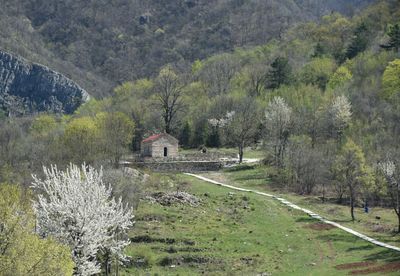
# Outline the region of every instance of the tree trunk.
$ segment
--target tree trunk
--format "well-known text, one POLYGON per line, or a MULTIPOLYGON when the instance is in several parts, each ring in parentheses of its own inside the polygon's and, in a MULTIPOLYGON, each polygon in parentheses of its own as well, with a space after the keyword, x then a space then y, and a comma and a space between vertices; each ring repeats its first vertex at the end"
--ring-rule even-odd
POLYGON ((118 169, 120 164, 119 165, 120 161, 120 157, 119 156, 115 156, 114 161, 114 166, 117 170, 118 169))
POLYGON ((354 198, 353 191, 351 191, 350 194, 350 201, 351 213, 352 221, 356 220, 355 219, 354 212, 354 198))
POLYGON ((396 232, 400 233, 400 213, 397 214, 398 220, 398 231, 396 232))
POLYGON ((400 233, 400 199, 399 184, 397 184, 396 197, 396 201, 397 207, 396 205, 397 209, 396 211, 398 218, 398 233, 400 233))
POLYGON ((170 134, 170 128, 171 122, 169 121, 171 121, 168 114, 168 110, 166 110, 164 116, 165 130, 166 133, 170 134))
POLYGON ((243 145, 240 145, 239 148, 239 163, 241 164, 243 160, 243 145))
POLYGON ((166 133, 170 134, 170 126, 169 122, 166 121, 165 130, 166 133))

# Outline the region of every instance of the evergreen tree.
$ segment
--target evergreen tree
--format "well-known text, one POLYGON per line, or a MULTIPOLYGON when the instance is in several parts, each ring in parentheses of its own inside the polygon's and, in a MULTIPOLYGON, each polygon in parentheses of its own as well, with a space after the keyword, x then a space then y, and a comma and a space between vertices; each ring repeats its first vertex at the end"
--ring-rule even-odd
POLYGON ((207 138, 207 143, 205 144, 209 147, 219 148, 221 143, 220 138, 219 132, 219 128, 217 127, 212 127, 212 129, 207 138))
POLYGON ((319 42, 315 45, 314 50, 314 54, 312 56, 313 58, 322 57, 326 54, 326 51, 324 46, 319 42))
POLYGON ((354 33, 354 35, 346 51, 346 58, 351 59, 358 55, 361 52, 365 51, 368 45, 368 36, 369 34, 367 26, 363 22, 361 25, 357 27, 354 33))
POLYGON ((189 123, 190 122, 186 122, 179 135, 179 142, 182 147, 186 148, 190 146, 190 141, 191 127, 189 123))
POLYGON ((389 40, 388 44, 384 45, 381 45, 381 47, 386 49, 390 50, 394 49, 396 52, 399 51, 400 45, 400 24, 398 23, 390 26, 387 34, 389 36, 389 40))
POLYGON ((202 120, 197 121, 194 126, 193 135, 191 138, 191 146, 194 147, 198 147, 202 146, 206 143, 208 130, 207 127, 207 121, 204 119, 200 119, 202 120))
POLYGON ((292 70, 290 65, 288 59, 284 57, 277 57, 271 65, 272 68, 267 79, 267 83, 266 87, 270 89, 276 89, 280 87, 281 85, 290 83, 292 70))

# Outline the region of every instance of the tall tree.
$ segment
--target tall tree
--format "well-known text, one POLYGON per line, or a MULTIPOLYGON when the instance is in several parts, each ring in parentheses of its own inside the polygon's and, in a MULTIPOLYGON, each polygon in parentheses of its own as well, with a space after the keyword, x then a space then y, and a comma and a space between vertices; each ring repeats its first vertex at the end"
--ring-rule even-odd
POLYGON ((124 258, 123 250, 129 243, 124 237, 127 231, 132 225, 132 210, 122 205, 121 199, 116 200, 111 196, 113 191, 102 182, 102 170, 98 171, 89 166, 82 165, 82 169, 71 164, 66 171, 59 171, 55 165, 50 168, 44 168, 45 179, 40 179, 35 176, 32 187, 40 193, 34 205, 38 223, 37 228, 40 235, 52 237, 70 247, 75 264, 74 275, 92 275, 100 272, 100 267, 97 256, 102 253, 110 252, 119 260, 124 258))
POLYGON ((128 116, 121 112, 113 112, 111 113, 101 113, 97 115, 97 123, 98 125, 104 153, 112 162, 115 167, 119 167, 119 162, 121 158, 124 153, 128 152, 129 148, 133 138, 135 127, 134 123, 128 116))
POLYGON ((90 117, 82 117, 71 120, 67 125, 63 136, 63 140, 66 150, 66 154, 71 162, 82 163, 86 162, 93 163, 96 159, 100 153, 99 140, 99 130, 95 120, 90 117))
POLYGON ((267 79, 267 83, 266 87, 270 89, 276 89, 280 87, 281 85, 285 84, 289 84, 291 80, 292 71, 291 67, 287 58, 283 57, 278 57, 272 62, 271 67, 271 69, 268 75, 267 79))
POLYGON ((349 139, 343 147, 340 152, 335 161, 334 166, 335 175, 338 181, 342 181, 347 187, 347 192, 349 197, 350 203, 350 209, 351 217, 354 222, 355 219, 354 212, 354 208, 356 204, 357 198, 362 188, 370 184, 373 180, 373 176, 371 170, 371 168, 367 165, 364 154, 361 148, 351 140, 349 139))
POLYGON ((222 54, 211 58, 203 65, 201 69, 196 75, 201 82, 205 93, 206 93, 210 96, 214 96, 221 95, 228 93, 231 87, 231 81, 234 77, 239 67, 239 63, 234 55, 228 54, 222 54))
POLYGON ((390 160, 379 163, 379 167, 386 179, 386 192, 389 197, 391 206, 394 210, 397 216, 398 220, 398 233, 400 233, 400 173, 397 167, 396 163, 390 160))
POLYGON ((179 135, 179 141, 181 146, 185 147, 189 147, 190 141, 191 130, 191 126, 190 126, 189 122, 186 122, 181 130, 180 134, 179 135))
POLYGON ((367 47, 369 42, 369 32, 366 24, 364 23, 363 23, 358 26, 354 32, 354 34, 349 46, 348 47, 346 51, 346 56, 349 60, 353 58, 360 53, 366 50, 367 47))
POLYGON ((16 185, 0 184, 0 275, 42 275, 46 276, 55 275, 72 275, 73 263, 68 247, 62 245, 49 238, 42 239, 34 232, 35 226, 35 217, 31 205, 31 193, 28 191, 24 191, 16 185))
POLYGON ((283 160, 285 151, 289 136, 289 132, 291 125, 291 119, 292 109, 288 106, 283 98, 279 97, 274 97, 268 105, 265 114, 265 121, 267 140, 273 149, 274 160, 276 165, 283 166, 283 160))
POLYGON ((320 183, 326 169, 323 165, 322 153, 317 149, 312 147, 312 142, 310 138, 306 136, 294 136, 289 139, 287 159, 287 167, 290 173, 291 179, 290 179, 296 191, 301 194, 311 194, 316 185, 320 183))
POLYGON ((328 58, 315 58, 303 67, 302 72, 302 79, 306 84, 310 84, 318 86, 321 90, 325 90, 325 89, 330 77, 334 72, 336 68, 335 60, 328 58))
POLYGON ((211 128, 208 135, 206 143, 207 146, 210 147, 219 148, 221 144, 220 133, 220 127, 218 124, 214 124, 214 122, 211 118, 211 123, 209 119, 209 121, 211 128))
POLYGON ((351 104, 347 98, 348 97, 342 96, 337 96, 333 101, 330 108, 330 114, 333 126, 333 130, 335 131, 334 135, 335 135, 338 145, 341 143, 344 133, 345 129, 349 126, 351 119, 352 114, 351 109, 351 104))
POLYGON ((397 53, 399 51, 400 47, 400 23, 395 23, 397 24, 391 25, 389 26, 387 34, 389 38, 389 40, 387 44, 381 45, 381 47, 390 50, 394 49, 397 53))
POLYGON ((164 123, 164 129, 166 133, 171 133, 173 124, 176 119, 177 113, 182 110, 183 106, 182 96, 183 89, 182 91, 183 86, 181 81, 179 77, 173 70, 169 65, 161 70, 156 80, 155 87, 155 93, 157 104, 161 110, 164 123))
POLYGON ((393 103, 395 99, 396 100, 398 101, 397 97, 400 95, 400 59, 396 59, 389 63, 384 72, 382 79, 382 86, 383 88, 381 92, 382 97, 387 100, 393 103))
POLYGON ((245 147, 250 145, 254 142, 254 138, 258 132, 259 120, 259 116, 257 104, 254 99, 248 97, 244 97, 236 100, 233 112, 231 112, 227 119, 227 124, 225 127, 227 139, 234 145, 238 148, 239 163, 242 163, 244 151, 245 147))

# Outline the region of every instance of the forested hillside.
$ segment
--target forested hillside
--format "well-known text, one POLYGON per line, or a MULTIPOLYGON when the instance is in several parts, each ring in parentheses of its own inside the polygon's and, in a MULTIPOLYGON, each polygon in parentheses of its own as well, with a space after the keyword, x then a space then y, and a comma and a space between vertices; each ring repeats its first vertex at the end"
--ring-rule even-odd
POLYGON ((336 11, 351 15, 361 7, 373 1, 365 0, 340 1, 306 0, 297 1, 289 0, 282 1, 274 0, 236 0, 230 1, 220 0, 208 1, 194 0, 152 1, 130 0, 103 1, 59 0, 52 1, 42 0, 0 0, 0 47, 7 51, 20 55, 30 60, 44 64, 66 75, 76 81, 91 94, 95 96, 103 96, 109 94, 111 87, 126 81, 155 75, 163 65, 172 63, 183 69, 196 59, 203 59, 215 53, 230 52, 236 47, 260 45, 274 39, 281 38, 286 30, 298 22, 303 22, 319 19, 321 15, 336 11))
MULTIPOLYGON (((373 272, 397 275, 400 268, 398 252, 372 245, 316 221, 252 193, 227 192, 224 187, 214 187, 179 173, 158 173, 127 168, 140 149, 141 141, 153 134, 166 132, 179 139, 179 157, 160 159, 159 163, 192 162, 187 156, 212 156, 203 153, 214 153, 238 164, 207 175, 227 184, 271 193, 316 211, 325 217, 387 243, 399 246, 400 223, 400 0, 380 0, 357 11, 366 1, 274 1, 249 0, 179 1, 100 0, 94 1, 56 0, 0 1, 0 46, 63 72, 95 95, 71 114, 47 113, 11 116, 0 112, 0 211, 0 248, 0 274, 11 275, 87 275, 121 273, 145 273, 164 274, 168 271, 189 275, 219 271, 221 275, 271 273, 340 275, 373 272), (248 156, 260 159, 254 164, 240 164, 248 156), (185 199, 194 196, 195 207, 185 199), (238 163, 231 155, 238 155, 238 163)), ((210 159, 205 162, 221 162, 210 159)))
MULTIPOLYGON (((153 77, 123 83, 115 88, 112 96, 101 100, 93 100, 80 108, 72 118, 47 117, 34 119, 28 118, 3 122, 2 132, 4 136, 2 165, 21 165, 28 160, 41 156, 40 163, 82 161, 92 162, 106 159, 118 161, 122 152, 111 153, 107 143, 126 146, 131 142, 131 149, 138 150, 141 139, 152 133, 165 130, 179 138, 182 147, 195 148, 205 145, 209 147, 238 147, 240 155, 246 146, 261 144, 265 145, 270 159, 280 167, 288 163, 288 150, 307 151, 311 160, 329 156, 321 153, 328 151, 332 156, 324 161, 332 162, 345 138, 353 139, 356 144, 361 147, 370 162, 382 158, 398 144, 398 96, 399 2, 393 0, 381 1, 350 17, 335 13, 323 16, 319 23, 311 22, 299 24, 281 35, 281 40, 273 40, 263 45, 247 48, 238 48, 231 52, 219 54, 203 60, 197 60, 189 66, 181 67, 174 63, 165 66, 153 77), (135 133, 132 141, 127 137, 118 137, 117 133, 123 131, 124 125, 131 129, 130 120, 135 124, 135 133), (282 125, 276 125, 273 116, 278 110, 287 110, 282 125), (31 131, 36 134, 32 136, 36 149, 24 150, 33 142, 26 139, 31 131), (55 148, 51 151, 46 150, 49 145, 55 148)), ((320 177, 329 177, 332 164, 327 162, 325 169, 318 169, 320 177)), ((314 179, 315 184, 323 180, 314 179)))

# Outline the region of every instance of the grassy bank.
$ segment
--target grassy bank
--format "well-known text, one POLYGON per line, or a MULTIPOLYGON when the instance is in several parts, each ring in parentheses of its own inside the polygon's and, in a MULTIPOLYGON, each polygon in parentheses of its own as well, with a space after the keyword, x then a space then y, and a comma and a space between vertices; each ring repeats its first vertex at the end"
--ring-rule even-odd
MULTIPOLYGON (((201 204, 197 207, 182 205, 165 206, 147 201, 142 201, 136 213, 136 225, 130 234, 132 243, 127 250, 133 261, 124 273, 128 275, 255 275, 266 272, 275 275, 346 275, 350 272, 366 269, 384 270, 395 275, 393 268, 388 268, 386 262, 396 260, 400 257, 392 252, 369 244, 342 231, 325 226, 299 212, 287 209, 274 200, 251 194, 235 192, 197 180, 187 176, 171 175, 158 175, 158 182, 147 187, 147 192, 185 190, 201 199, 201 204)), ((237 184, 244 184, 238 180, 237 184)), ((228 176, 234 178, 234 174, 228 176)))
POLYGON ((309 196, 299 195, 285 191, 284 184, 273 183, 269 177, 269 168, 259 165, 256 166, 244 166, 222 172, 212 173, 207 174, 208 177, 220 180, 226 183, 233 185, 265 191, 281 196, 294 203, 311 210, 329 219, 340 223, 381 241, 400 246, 400 236, 395 232, 397 225, 397 217, 393 210, 389 208, 384 208, 376 207, 370 208, 369 213, 365 213, 363 208, 356 208, 355 212, 356 222, 351 221, 349 206, 337 204, 335 199, 328 199, 324 203, 319 196, 309 196))

